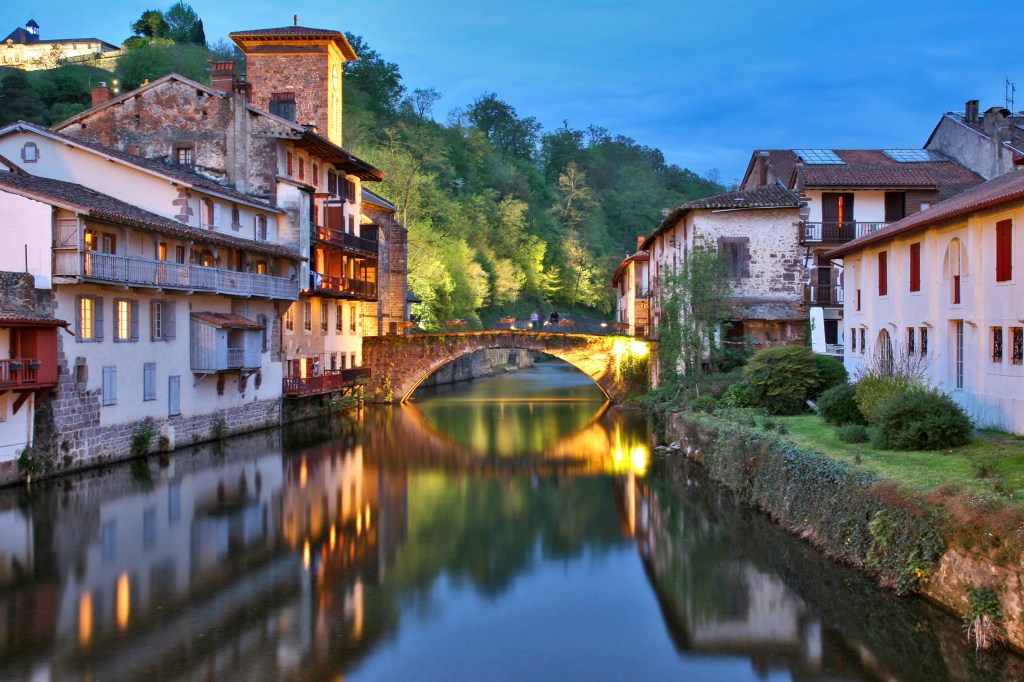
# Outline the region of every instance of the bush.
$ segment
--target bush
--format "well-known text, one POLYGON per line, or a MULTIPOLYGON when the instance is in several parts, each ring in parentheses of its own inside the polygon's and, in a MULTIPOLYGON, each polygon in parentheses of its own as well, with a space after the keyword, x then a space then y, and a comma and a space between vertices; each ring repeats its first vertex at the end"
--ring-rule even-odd
POLYGON ((721 397, 720 404, 727 407, 750 407, 754 405, 754 395, 752 386, 747 380, 740 380, 730 385, 721 397))
POLYGON ((859 379, 856 384, 856 401, 861 412, 869 424, 875 424, 879 409, 894 396, 903 393, 920 384, 908 377, 900 375, 868 375, 859 379))
POLYGON ((847 383, 842 383, 830 388, 820 395, 817 402, 818 414, 829 424, 836 425, 849 424, 867 424, 866 420, 857 403, 855 386, 847 383))
POLYGON ((691 401, 690 410, 695 412, 700 411, 707 413, 711 413, 716 407, 718 402, 713 396, 701 396, 691 401))
POLYGON ((853 444, 858 443, 866 443, 869 439, 869 433, 867 428, 864 424, 847 423, 838 427, 836 431, 836 436, 841 442, 853 444))
POLYGON ((848 373, 843 363, 830 356, 822 355, 815 355, 815 361, 817 365, 819 377, 819 383, 814 387, 810 393, 810 397, 816 398, 826 391, 838 385, 845 384, 848 380, 848 373))
POLYGON ((805 346, 790 346, 766 349, 755 354, 744 368, 744 376, 751 385, 755 404, 762 407, 775 414, 797 414, 805 408, 805 402, 820 381, 818 366, 814 354, 805 346))
POLYGON ((917 388, 894 396, 877 410, 874 445, 881 449, 910 450, 933 450, 960 446, 968 442, 972 432, 972 423, 960 406, 955 403, 950 396, 936 389, 928 388, 917 388))

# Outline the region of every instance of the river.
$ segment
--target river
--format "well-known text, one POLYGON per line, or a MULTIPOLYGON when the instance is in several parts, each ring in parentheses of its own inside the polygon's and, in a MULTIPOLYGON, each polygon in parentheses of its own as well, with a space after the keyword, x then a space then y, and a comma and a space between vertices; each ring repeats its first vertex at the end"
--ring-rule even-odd
POLYGON ((541 363, 529 370, 417 393, 411 406, 369 406, 348 418, 335 416, 63 478, 0 491, 0 680, 520 680, 524 679, 713 680, 971 680, 1024 678, 1020 658, 997 654, 977 657, 966 647, 958 621, 919 599, 898 599, 848 569, 834 565, 751 510, 742 507, 677 457, 654 453, 641 415, 608 409, 597 386, 565 364, 541 363))

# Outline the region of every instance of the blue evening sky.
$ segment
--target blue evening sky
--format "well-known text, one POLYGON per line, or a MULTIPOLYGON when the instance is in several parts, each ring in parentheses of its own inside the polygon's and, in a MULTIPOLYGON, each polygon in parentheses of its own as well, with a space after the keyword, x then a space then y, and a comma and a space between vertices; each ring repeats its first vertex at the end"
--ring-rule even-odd
MULTIPOLYGON (((486 92, 494 92, 524 116, 535 116, 549 131, 567 123, 579 130, 593 123, 663 151, 668 161, 702 174, 717 168, 724 183, 740 178, 754 148, 862 148, 921 147, 944 111, 960 110, 967 99, 980 99, 982 110, 1005 103, 1004 78, 1018 84, 1015 110, 1024 109, 1024 48, 1017 28, 1024 25, 1024 3, 954 3, 893 0, 767 2, 763 0, 650 0, 646 2, 563 0, 376 0, 372 2, 330 2, 307 0, 195 0, 190 3, 204 21, 207 38, 214 42, 231 31, 291 25, 295 13, 300 25, 345 30, 360 35, 386 59, 399 64, 407 88, 433 87, 444 95, 434 113, 440 119, 486 92)), ((117 44, 130 35, 129 25, 147 8, 169 8, 171 1, 104 0, 86 4, 57 0, 5 1, 0 12, 0 37, 34 17, 44 38, 95 37, 117 44)))

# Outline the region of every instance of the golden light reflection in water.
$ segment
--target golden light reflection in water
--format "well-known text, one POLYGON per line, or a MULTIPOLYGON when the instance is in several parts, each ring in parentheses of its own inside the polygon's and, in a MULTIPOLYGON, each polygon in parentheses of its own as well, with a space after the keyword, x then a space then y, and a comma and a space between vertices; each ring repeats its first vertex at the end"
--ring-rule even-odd
POLYGON ((80 645, 84 647, 89 645, 91 639, 93 624, 93 605, 91 591, 87 590, 81 594, 79 602, 78 615, 79 632, 78 633, 80 645))
POLYGON ((116 591, 116 616, 118 629, 123 631, 127 628, 130 612, 130 583, 128 573, 122 573, 118 579, 116 591))
POLYGON ((332 524, 330 528, 329 545, 330 549, 333 551, 336 545, 337 536, 336 529, 336 525, 332 524))
POLYGON ((304 542, 303 551, 303 565, 304 569, 308 570, 310 565, 310 543, 308 539, 304 542))

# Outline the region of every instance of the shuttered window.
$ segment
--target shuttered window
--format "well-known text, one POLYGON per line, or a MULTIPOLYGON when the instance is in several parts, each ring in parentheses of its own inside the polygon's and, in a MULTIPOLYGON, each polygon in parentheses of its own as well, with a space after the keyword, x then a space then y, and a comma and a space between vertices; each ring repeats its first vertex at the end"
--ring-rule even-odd
POLYGON ((137 342, 139 337, 139 328, 138 324, 139 310, 138 301, 133 299, 114 299, 114 342, 137 342))
POLYGON ((78 295, 77 300, 76 323, 76 342, 91 342, 103 340, 103 301, 102 297, 87 295, 78 295))
POLYGON ((180 414, 180 376, 169 376, 168 393, 168 412, 169 416, 175 416, 180 414))
POLYGON ((1012 220, 1003 220, 996 223, 996 281, 1010 281, 1012 278, 1012 220))
POLYGON ((916 292, 920 291, 921 261, 921 243, 911 243, 910 248, 909 279, 909 287, 911 292, 916 292))
POLYGON ((143 401, 149 401, 156 400, 156 363, 144 363, 143 380, 143 401))
POLYGON ((878 254, 878 295, 883 296, 887 295, 887 251, 883 251, 878 254))
POLYGON ((117 404, 117 366, 102 366, 102 405, 107 406, 117 404))

